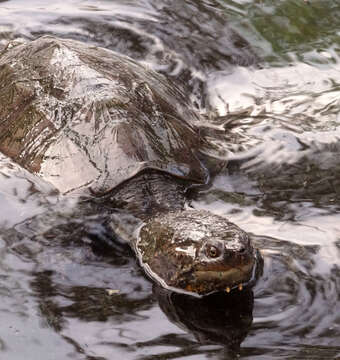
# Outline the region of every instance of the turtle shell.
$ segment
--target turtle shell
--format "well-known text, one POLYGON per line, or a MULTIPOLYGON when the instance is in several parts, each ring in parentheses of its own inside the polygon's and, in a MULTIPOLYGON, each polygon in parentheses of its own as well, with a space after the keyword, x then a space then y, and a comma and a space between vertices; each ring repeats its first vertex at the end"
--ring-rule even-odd
POLYGON ((201 141, 194 123, 198 120, 181 91, 162 76, 127 57, 105 49, 87 45, 77 41, 45 36, 31 42, 7 48, 0 56, 0 151, 28 170, 39 175, 53 184, 62 193, 76 192, 90 189, 97 194, 102 194, 145 169, 157 169, 196 183, 204 183, 207 179, 207 171, 197 156, 201 141))

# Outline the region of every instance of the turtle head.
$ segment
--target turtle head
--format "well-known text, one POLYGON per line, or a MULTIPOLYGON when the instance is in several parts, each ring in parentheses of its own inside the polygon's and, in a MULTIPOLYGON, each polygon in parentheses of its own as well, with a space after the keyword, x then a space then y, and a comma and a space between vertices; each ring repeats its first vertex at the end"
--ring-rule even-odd
POLYGON ((163 286, 172 290, 187 292, 191 294, 203 295, 218 291, 230 291, 234 288, 241 290, 245 286, 253 283, 258 270, 258 265, 260 258, 259 252, 253 248, 248 234, 237 226, 224 218, 206 211, 190 210, 163 214, 155 217, 142 226, 135 246, 141 265, 149 275, 163 286))

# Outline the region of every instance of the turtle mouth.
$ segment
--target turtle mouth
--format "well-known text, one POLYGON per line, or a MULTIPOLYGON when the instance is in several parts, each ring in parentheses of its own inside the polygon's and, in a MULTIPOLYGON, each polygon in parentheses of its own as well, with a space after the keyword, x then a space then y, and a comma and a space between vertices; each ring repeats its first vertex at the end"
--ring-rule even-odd
POLYGON ((228 293, 234 289, 241 291, 246 287, 252 286, 254 284, 259 272, 259 262, 261 258, 260 254, 256 250, 251 258, 245 263, 230 267, 232 266, 224 267, 220 266, 204 268, 199 268, 193 272, 194 281, 187 285, 186 289, 187 291, 196 293, 200 295, 207 295, 216 292, 220 292, 224 291, 228 293))
MULTIPOLYGON (((238 267, 235 267, 220 271, 212 270, 199 270, 194 272, 194 276, 198 284, 201 284, 197 287, 205 287, 204 284, 208 287, 207 291, 210 292, 208 289, 213 286, 214 291, 224 291, 229 292, 235 288, 242 290, 244 286, 246 286, 252 278, 255 266, 255 260, 249 263, 238 267)), ((200 290, 199 293, 203 293, 200 290)))
POLYGON ((190 279, 187 283, 185 280, 183 285, 179 285, 178 279, 173 279, 176 281, 166 281, 151 268, 149 264, 141 262, 142 265, 147 274, 159 284, 165 288, 172 291, 198 297, 209 295, 218 292, 226 292, 228 293, 235 289, 242 290, 251 287, 255 284, 256 280, 262 271, 262 258, 258 250, 255 250, 254 257, 248 262, 235 267, 221 268, 200 268, 181 275, 190 279))

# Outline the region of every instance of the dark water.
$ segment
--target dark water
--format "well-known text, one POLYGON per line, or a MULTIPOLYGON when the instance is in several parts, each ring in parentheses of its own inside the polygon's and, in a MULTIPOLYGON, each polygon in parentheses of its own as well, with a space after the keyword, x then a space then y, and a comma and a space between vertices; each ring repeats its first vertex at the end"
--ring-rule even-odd
POLYGON ((128 247, 121 245, 101 251, 89 245, 98 237, 109 236, 101 218, 87 214, 75 200, 58 198, 50 187, 11 163, 6 157, 0 157, 0 309, 2 325, 0 329, 0 358, 13 359, 117 359, 335 359, 340 358, 340 134, 340 4, 335 0, 240 1, 168 1, 164 0, 126 1, 39 1, 9 0, 0 2, 0 45, 12 39, 32 39, 44 34, 54 34, 106 47, 127 54, 170 77, 189 94, 195 107, 210 119, 202 122, 202 130, 219 151, 219 155, 230 159, 229 168, 217 177, 211 187, 193 199, 193 205, 226 216, 252 234, 264 257, 264 274, 252 292, 245 291, 239 294, 224 294, 201 300, 164 292, 144 277, 128 247), (105 289, 120 290, 110 296, 105 289))

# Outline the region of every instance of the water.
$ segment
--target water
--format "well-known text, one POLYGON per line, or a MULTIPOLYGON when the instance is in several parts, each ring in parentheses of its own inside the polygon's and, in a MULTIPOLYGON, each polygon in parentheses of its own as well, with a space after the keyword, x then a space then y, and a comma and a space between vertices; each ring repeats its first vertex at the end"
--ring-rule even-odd
POLYGON ((340 7, 337 1, 298 0, 276 1, 152 1, 65 1, 61 2, 10 0, 0 2, 0 45, 11 39, 32 39, 45 33, 73 38, 122 52, 169 76, 190 95, 194 106, 210 120, 202 121, 202 130, 216 146, 220 156, 230 158, 229 169, 216 177, 212 186, 193 198, 193 205, 225 216, 252 234, 264 257, 264 274, 253 291, 230 296, 226 294, 201 301, 163 292, 145 278, 128 247, 118 243, 115 248, 95 249, 89 245, 94 238, 108 236, 104 218, 90 215, 71 199, 60 200, 49 185, 28 174, 4 157, 0 157, 0 275, 1 317, 0 344, 1 358, 14 359, 106 359, 121 357, 125 359, 335 359, 340 357, 340 191, 339 129, 340 119, 340 7), (106 289, 120 290, 110 296, 106 289))

